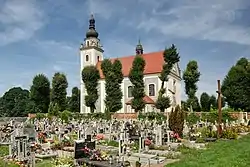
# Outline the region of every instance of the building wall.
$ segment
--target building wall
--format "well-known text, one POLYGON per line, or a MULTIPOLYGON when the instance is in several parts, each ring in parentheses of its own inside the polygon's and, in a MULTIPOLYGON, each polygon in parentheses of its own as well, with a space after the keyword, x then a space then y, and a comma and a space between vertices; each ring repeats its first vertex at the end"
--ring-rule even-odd
MULTIPOLYGON (((160 75, 158 74, 153 74, 149 75, 145 75, 144 79, 145 87, 145 92, 152 100, 156 101, 158 96, 159 89, 161 88, 161 81, 158 76, 160 75), (150 83, 155 85, 155 96, 149 96, 149 87, 150 83)), ((170 98, 173 96, 173 92, 175 88, 175 94, 174 94, 176 100, 176 104, 181 104, 181 80, 177 73, 174 73, 169 76, 169 81, 163 86, 167 89, 166 93, 170 98), (174 89, 173 87, 173 82, 175 79, 175 87, 174 89)), ((134 112, 129 105, 126 105, 126 101, 127 102, 133 98, 128 98, 128 87, 132 85, 128 77, 125 77, 121 85, 121 87, 123 94, 122 102, 123 106, 121 110, 117 112, 120 113, 129 113, 134 112)), ((96 103, 96 111, 99 112, 104 112, 105 110, 105 104, 104 102, 106 94, 105 89, 105 79, 101 79, 98 88, 99 97, 96 103)), ((147 106, 145 110, 146 112, 157 111, 156 109, 151 106, 147 106)), ((83 106, 81 112, 84 113, 88 113, 90 112, 89 108, 84 105, 81 106, 83 106)), ((84 102, 84 93, 81 93, 81 103, 82 105, 84 102)), ((81 92, 84 88, 84 84, 81 87, 81 92)), ((170 107, 167 111, 171 111, 170 107)))

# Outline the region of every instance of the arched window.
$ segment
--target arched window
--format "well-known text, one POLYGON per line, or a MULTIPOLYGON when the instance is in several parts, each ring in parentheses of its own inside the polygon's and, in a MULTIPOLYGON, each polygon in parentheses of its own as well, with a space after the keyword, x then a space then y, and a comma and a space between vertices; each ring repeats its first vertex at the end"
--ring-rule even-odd
POLYGON ((128 86, 128 98, 131 98, 132 96, 132 86, 128 86))
POLYGON ((97 57, 97 61, 99 62, 100 61, 100 57, 98 55, 97 57))
POLYGON ((149 84, 149 96, 155 96, 155 85, 153 84, 149 84))
POLYGON ((85 60, 88 61, 89 61, 89 55, 86 55, 86 56, 85 60))
POLYGON ((87 48, 89 45, 89 41, 87 41, 87 48))

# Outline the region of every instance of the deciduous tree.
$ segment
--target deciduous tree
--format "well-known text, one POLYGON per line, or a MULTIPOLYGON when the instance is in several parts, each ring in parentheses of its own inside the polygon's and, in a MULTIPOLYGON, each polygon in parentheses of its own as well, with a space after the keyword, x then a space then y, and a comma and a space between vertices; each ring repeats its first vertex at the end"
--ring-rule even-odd
POLYGON ((200 103, 202 111, 206 112, 210 111, 210 107, 211 105, 210 100, 210 96, 205 92, 203 92, 200 97, 200 103))
POLYGON ((143 110, 145 107, 145 103, 143 99, 145 95, 144 86, 144 81, 143 79, 144 77, 145 61, 141 55, 136 55, 133 62, 132 67, 129 74, 129 79, 133 86, 132 87, 132 94, 133 98, 131 102, 131 105, 135 112, 139 112, 143 110))
POLYGON ((175 45, 171 44, 173 45, 169 48, 166 48, 163 54, 165 64, 163 66, 160 77, 159 77, 162 83, 161 82, 161 87, 159 91, 158 98, 155 105, 156 105, 156 108, 160 110, 162 112, 166 111, 164 110, 170 107, 170 104, 171 102, 169 98, 165 93, 166 93, 166 90, 164 86, 167 81, 168 81, 168 77, 175 64, 179 62, 180 58, 179 53, 178 53, 176 48, 175 45))
POLYGON ((193 60, 188 63, 186 68, 183 74, 183 78, 185 85, 185 93, 187 94, 188 98, 187 102, 190 107, 190 111, 191 110, 195 109, 193 110, 199 109, 198 105, 195 103, 197 103, 197 99, 196 94, 198 87, 197 88, 197 83, 199 80, 201 74, 200 73, 198 69, 198 63, 195 61, 193 60))
POLYGON ((57 103, 60 109, 60 111, 64 111, 66 109, 67 105, 67 94, 68 82, 66 77, 65 74, 57 72, 57 73, 54 74, 52 81, 51 97, 51 101, 54 105, 55 104, 57 103))
POLYGON ((29 101, 29 91, 21 88, 22 87, 14 87, 10 89, 1 97, 1 105, 0 112, 1 116, 12 117, 20 117, 27 116, 26 109, 26 107, 29 101))
POLYGON ((48 78, 43 74, 37 74, 33 79, 32 85, 30 89, 30 102, 28 106, 28 108, 29 112, 34 113, 39 113, 37 112, 46 113, 48 112, 48 110, 50 102, 50 82, 48 78))
POLYGON ((117 59, 112 63, 109 59, 104 59, 101 65, 101 68, 105 77, 105 89, 106 95, 105 100, 105 104, 107 115, 109 111, 110 112, 113 113, 119 111, 122 107, 122 102, 121 102, 123 94, 122 95, 121 85, 123 78, 122 70, 122 66, 121 62, 117 59))
POLYGON ((237 61, 236 65, 232 66, 225 78, 224 78, 221 89, 226 102, 227 102, 230 107, 236 110, 240 109, 242 110, 246 110, 250 109, 249 95, 250 85, 250 80, 248 76, 250 75, 249 70, 250 65, 249 61, 245 58, 241 58, 241 59, 237 61))
POLYGON ((98 82, 100 78, 100 75, 98 69, 94 66, 86 66, 82 71, 82 79, 84 83, 86 91, 87 91, 87 95, 85 97, 85 104, 88 108, 89 106, 91 111, 93 114, 96 108, 95 104, 98 99, 98 82))
POLYGON ((210 104, 211 108, 215 110, 216 109, 218 109, 218 105, 216 97, 213 95, 211 96, 209 102, 210 100, 210 104))
POLYGON ((69 110, 72 112, 78 112, 79 114, 80 110, 80 91, 78 87, 73 87, 72 90, 72 94, 69 100, 69 110))

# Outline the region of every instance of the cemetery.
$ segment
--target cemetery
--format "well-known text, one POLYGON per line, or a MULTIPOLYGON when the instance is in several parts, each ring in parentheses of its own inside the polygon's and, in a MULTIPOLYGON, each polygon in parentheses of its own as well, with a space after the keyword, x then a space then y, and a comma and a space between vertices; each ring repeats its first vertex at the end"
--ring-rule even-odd
POLYGON ((196 156, 201 151, 208 151, 216 145, 227 143, 230 148, 234 141, 246 141, 249 137, 250 128, 247 117, 242 117, 238 119, 223 120, 220 127, 216 120, 208 120, 191 114, 184 119, 182 125, 178 126, 171 116, 169 115, 160 117, 152 116, 141 116, 136 119, 115 119, 107 120, 99 118, 83 117, 77 119, 73 117, 68 119, 68 121, 63 121, 55 117, 51 120, 45 117, 41 118, 30 118, 22 119, 8 118, 1 122, 0 130, 1 158, 0 166, 10 166, 10 164, 14 166, 49 166, 53 167, 66 166, 136 166, 162 166, 166 165, 175 166, 184 161, 185 162, 187 167, 191 161, 184 160, 188 157, 184 151, 193 152, 196 156), (218 137, 218 127, 222 128, 220 139, 218 137))

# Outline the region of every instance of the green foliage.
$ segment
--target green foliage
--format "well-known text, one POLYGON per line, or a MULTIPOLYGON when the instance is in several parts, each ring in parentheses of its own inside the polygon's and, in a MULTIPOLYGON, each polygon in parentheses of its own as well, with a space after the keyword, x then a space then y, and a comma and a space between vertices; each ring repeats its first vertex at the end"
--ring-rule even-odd
POLYGON ((36 119, 40 120, 46 117, 47 116, 43 113, 36 113, 36 119))
POLYGON ((181 136, 183 135, 184 121, 185 116, 185 112, 182 111, 179 105, 177 105, 175 109, 171 111, 171 113, 169 117, 169 128, 173 131, 177 133, 181 136))
POLYGON ((146 119, 150 121, 157 120, 159 121, 166 120, 166 116, 162 113, 155 112, 141 113, 141 111, 138 115, 138 119, 141 120, 146 120, 146 119))
POLYGON ((211 108, 215 110, 216 109, 218 109, 218 105, 216 97, 213 95, 210 97, 210 104, 211 108))
POLYGON ((0 146, 0 157, 3 157, 9 154, 9 147, 7 146, 0 146))
POLYGON ((210 96, 205 92, 203 92, 200 97, 200 101, 201 109, 203 112, 207 112, 210 111, 210 96))
POLYGON ((82 79, 84 83, 85 88, 87 92, 87 95, 85 95, 85 105, 88 107, 90 107, 91 113, 94 113, 94 111, 96 108, 95 104, 98 99, 98 92, 97 88, 98 86, 98 82, 100 78, 100 75, 98 69, 94 66, 86 66, 82 71, 82 79))
POLYGON ((29 112, 32 113, 39 113, 37 112, 47 113, 48 111, 49 106, 50 102, 50 82, 48 78, 43 74, 37 74, 33 79, 32 85, 30 89, 30 102, 28 108, 29 112))
POLYGON ((198 63, 195 61, 193 60, 188 63, 186 68, 183 74, 183 78, 185 85, 185 92, 188 97, 187 104, 188 102, 188 106, 193 107, 191 108, 195 110, 193 111, 197 111, 199 109, 199 105, 197 104, 198 100, 196 99, 198 99, 195 94, 196 94, 198 87, 197 88, 197 83, 199 80, 201 74, 200 73, 198 69, 198 63))
POLYGON ((72 112, 78 112, 79 114, 80 110, 80 89, 79 91, 78 87, 73 87, 72 90, 72 94, 70 98, 68 103, 69 107, 69 110, 72 112))
POLYGON ((64 111, 60 113, 60 117, 62 121, 62 122, 67 123, 68 123, 70 119, 72 116, 70 111, 66 110, 64 110, 64 111))
POLYGON ((223 130, 221 138, 228 139, 237 139, 238 137, 238 133, 233 131, 233 130, 229 128, 230 129, 227 129, 223 130))
POLYGON ((60 112, 60 108, 58 104, 56 103, 50 103, 49 108, 48 114, 51 116, 58 116, 59 112, 60 112))
POLYGON ((188 111, 189 106, 188 106, 187 102, 182 100, 181 103, 181 107, 183 111, 188 111))
MULTIPOLYGON (((159 92, 159 95, 155 104, 155 106, 158 110, 159 108, 161 112, 162 112, 166 111, 164 110, 170 107, 171 106, 170 104, 171 102, 169 97, 167 96, 162 95, 164 94, 163 92, 161 96, 159 92)), ((161 89, 164 90, 165 93, 165 89, 161 89)))
POLYGON ((191 111, 191 107, 192 107, 192 111, 198 112, 202 111, 201 110, 199 102, 199 100, 195 95, 194 97, 187 99, 187 104, 190 108, 190 112, 191 111))
POLYGON ((201 120, 199 119, 201 118, 194 113, 187 113, 186 120, 190 125, 192 125, 196 123, 197 123, 197 121, 201 120))
MULTIPOLYGON (((213 122, 217 121, 218 123, 218 111, 213 111, 206 113, 202 113, 202 120, 205 120, 203 121, 207 120, 209 122, 215 123, 213 122)), ((222 111, 222 122, 224 122, 225 124, 226 120, 231 121, 235 121, 229 114, 228 112, 222 111)))
POLYGON ((121 103, 122 95, 121 85, 123 78, 122 69, 122 65, 120 61, 118 59, 114 61, 113 65, 112 62, 108 59, 106 59, 102 62, 101 67, 101 68, 105 77, 105 89, 106 93, 105 102, 106 111, 107 113, 109 112, 113 113, 119 111, 122 107, 122 101, 121 103))
POLYGON ((12 117, 23 116, 27 116, 26 109, 27 105, 29 102, 29 91, 21 88, 19 87, 14 87, 10 89, 0 98, 0 114, 1 116, 12 117))
POLYGON ((240 110, 249 110, 250 108, 250 97, 249 93, 250 89, 250 65, 249 61, 245 58, 241 58, 236 64, 237 65, 232 66, 228 73, 224 79, 221 87, 222 93, 225 98, 225 100, 231 108, 232 108, 236 110, 242 109, 240 110))
POLYGON ((161 112, 162 112, 166 111, 164 110, 170 107, 170 104, 171 102, 168 96, 164 95, 166 92, 165 88, 164 87, 165 82, 169 81, 168 80, 168 77, 175 64, 179 62, 180 58, 178 51, 177 53, 177 48, 172 44, 173 45, 169 48, 166 48, 164 51, 163 55, 164 61, 165 62, 162 69, 160 77, 159 77, 162 82, 161 87, 160 91, 159 89, 159 94, 155 105, 158 110, 159 108, 161 112))
POLYGON ((66 97, 67 95, 68 82, 66 76, 63 74, 58 72, 54 74, 52 81, 51 98, 51 102, 55 104, 56 103, 57 103, 60 109, 60 111, 62 111, 66 109, 67 105, 66 97))
POLYGON ((110 140, 106 140, 102 143, 105 145, 115 147, 119 147, 119 142, 115 141, 116 140, 112 140, 108 141, 110 140))
POLYGON ((145 97, 144 86, 144 79, 143 81, 144 75, 145 63, 145 61, 142 56, 138 55, 136 56, 135 57, 129 75, 130 82, 132 83, 132 94, 133 98, 131 102, 131 105, 135 112, 139 112, 143 110, 145 107, 145 102, 143 101, 144 95, 145 97))

